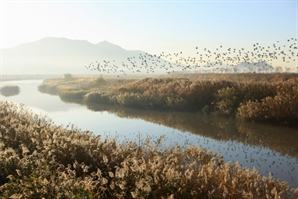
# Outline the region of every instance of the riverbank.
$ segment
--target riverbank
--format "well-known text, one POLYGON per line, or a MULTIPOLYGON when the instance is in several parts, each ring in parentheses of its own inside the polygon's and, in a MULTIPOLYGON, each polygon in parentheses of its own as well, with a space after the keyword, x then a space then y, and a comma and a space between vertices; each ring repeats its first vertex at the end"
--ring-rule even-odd
POLYGON ((0 157, 0 197, 5 198, 13 197, 26 198, 51 198, 59 196, 66 198, 90 198, 94 197, 111 198, 117 198, 121 197, 128 198, 160 198, 164 197, 179 198, 267 198, 298 198, 298 188, 291 190, 285 182, 280 182, 271 176, 267 177, 261 176, 257 170, 250 171, 237 165, 224 164, 222 157, 207 150, 193 147, 183 149, 178 146, 160 151, 162 142, 152 145, 149 138, 143 141, 141 145, 136 143, 118 143, 114 140, 102 140, 88 131, 82 131, 72 126, 65 128, 61 126, 57 126, 48 118, 33 114, 25 107, 5 102, 0 102, 0 122, 1 126, 0 157))
POLYGON ((137 79, 129 79, 77 77, 63 77, 45 80, 38 88, 42 92, 59 95, 62 100, 80 103, 94 103, 144 109, 184 111, 199 112, 207 113, 212 112, 229 117, 235 117, 240 120, 278 125, 291 126, 297 126, 298 114, 298 74, 239 74, 242 80, 238 79, 238 74, 218 74, 217 78, 213 73, 209 75, 198 75, 197 79, 202 76, 202 80, 192 80, 185 78, 170 78, 166 77, 137 79), (221 79, 225 79, 229 77, 230 81, 221 79))
POLYGON ((0 82, 3 81, 11 81, 28 80, 41 80, 49 78, 56 78, 60 76, 61 75, 51 75, 41 74, 38 74, 34 75, 1 75, 0 78, 0 82))

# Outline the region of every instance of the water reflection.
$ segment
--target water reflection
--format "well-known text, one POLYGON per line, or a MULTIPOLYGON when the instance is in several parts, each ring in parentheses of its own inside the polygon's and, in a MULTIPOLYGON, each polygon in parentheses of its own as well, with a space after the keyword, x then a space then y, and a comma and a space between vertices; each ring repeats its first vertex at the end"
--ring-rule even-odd
POLYGON ((267 147, 283 155, 288 155, 298 159, 298 129, 293 129, 284 127, 280 127, 240 122, 234 119, 219 117, 215 115, 198 114, 181 112, 166 112, 147 110, 139 110, 119 107, 93 104, 86 104, 87 108, 93 111, 107 111, 115 114, 119 117, 140 119, 179 130, 184 132, 188 132, 220 141, 233 141, 240 142, 246 145, 261 147, 267 147))
POLYGON ((47 94, 53 96, 57 96, 61 99, 60 100, 68 104, 77 104, 84 105, 84 103, 82 99, 81 99, 66 97, 61 96, 55 87, 51 88, 52 87, 48 88, 44 86, 39 86, 38 89, 39 92, 45 94, 47 94))
POLYGON ((247 123, 240 123, 233 119, 217 117, 213 115, 209 115, 178 112, 163 112, 148 110, 142 110, 123 108, 115 106, 107 106, 91 104, 83 104, 82 102, 69 99, 62 99, 57 96, 42 93, 37 90, 37 87, 42 81, 17 81, 13 84, 19 85, 22 91, 19 95, 8 97, 1 96, 2 99, 24 104, 28 106, 37 113, 43 113, 48 115, 58 125, 66 125, 71 122, 81 129, 93 131, 97 135, 113 137, 118 136, 118 141, 126 141, 133 140, 139 143, 139 136, 146 138, 150 135, 154 140, 164 135, 164 146, 175 145, 187 146, 192 145, 197 146, 211 150, 215 153, 219 153, 224 157, 225 161, 231 161, 231 163, 238 161, 241 165, 250 169, 254 167, 260 171, 262 175, 268 176, 269 172, 282 181, 287 181, 291 187, 298 187, 298 144, 298 130, 284 127, 276 127, 247 123))
POLYGON ((238 162, 243 166, 251 169, 255 168, 261 171, 261 174, 267 176, 271 173, 282 181, 287 181, 293 187, 298 187, 298 133, 297 129, 240 122, 234 119, 228 118, 224 118, 213 115, 199 114, 180 112, 166 112, 147 110, 139 110, 127 108, 94 104, 86 104, 87 108, 93 111, 106 112, 112 113, 120 117, 132 119, 138 119, 180 130, 187 133, 168 133, 165 137, 167 144, 181 144, 181 141, 184 140, 183 146, 194 145, 211 150, 216 153, 222 154, 226 161, 233 163, 238 162))

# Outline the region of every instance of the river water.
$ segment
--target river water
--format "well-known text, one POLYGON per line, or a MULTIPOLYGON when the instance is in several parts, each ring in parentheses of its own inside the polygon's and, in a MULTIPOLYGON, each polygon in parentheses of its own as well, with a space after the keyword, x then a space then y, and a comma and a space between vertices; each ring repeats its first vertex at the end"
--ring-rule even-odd
POLYGON ((112 106, 86 105, 63 101, 57 96, 42 93, 38 91, 37 86, 43 82, 40 80, 23 80, 19 81, 11 81, 1 82, 1 85, 18 85, 20 88, 20 93, 12 96, 4 96, 0 95, 0 99, 4 101, 10 101, 24 104, 36 113, 49 116, 58 125, 66 126, 73 123, 79 129, 92 131, 96 135, 100 135, 104 138, 107 137, 115 139, 120 142, 133 140, 142 145, 142 140, 150 136, 153 141, 157 140, 160 136, 164 136, 163 141, 163 146, 178 145, 186 147, 190 145, 202 147, 221 154, 226 162, 230 161, 232 164, 238 161, 240 165, 251 170, 255 167, 263 175, 268 177, 270 173, 281 181, 287 181, 290 187, 298 187, 298 129, 248 123, 238 122, 236 120, 201 114, 177 112, 164 112, 123 108, 112 106))

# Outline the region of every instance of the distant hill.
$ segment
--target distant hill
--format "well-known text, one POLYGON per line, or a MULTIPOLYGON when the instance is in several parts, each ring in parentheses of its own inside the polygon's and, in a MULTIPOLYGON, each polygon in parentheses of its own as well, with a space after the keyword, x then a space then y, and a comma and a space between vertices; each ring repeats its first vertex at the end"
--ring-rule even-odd
MULTIPOLYGON (((74 40, 63 38, 47 37, 34 42, 22 44, 13 48, 6 49, 2 49, 2 67, 1 71, 3 75, 14 75, 19 74, 24 75, 47 74, 45 75, 72 73, 73 74, 90 74, 94 75, 101 74, 137 74, 141 75, 148 74, 162 74, 175 72, 203 71, 212 72, 233 71, 236 67, 223 64, 219 64, 211 63, 211 66, 205 65, 198 68, 185 63, 175 63, 165 60, 166 56, 152 55, 139 50, 127 50, 117 45, 111 43, 107 41, 103 41, 97 44, 92 44, 85 40, 74 40)), ((249 72, 268 69, 269 70, 274 69, 268 63, 264 62, 253 63, 243 62, 236 66, 238 72, 249 72)))
POLYGON ((265 72, 264 70, 274 70, 274 69, 271 65, 266 62, 242 62, 235 66, 238 68, 238 69, 244 72, 244 71, 249 72, 253 71, 258 72, 259 72, 258 70, 265 72))
POLYGON ((258 72, 266 72, 274 70, 274 69, 271 65, 266 62, 242 62, 238 64, 233 66, 225 64, 220 64, 213 62, 212 62, 208 65, 204 65, 205 69, 202 69, 208 72, 222 73, 233 73, 237 71, 237 73, 258 72))
POLYGON ((22 44, 13 48, 6 49, 2 49, 2 74, 61 74, 65 73, 80 74, 95 74, 94 71, 87 70, 84 66, 91 62, 107 60, 112 60, 123 61, 127 59, 127 57, 139 56, 139 54, 144 54, 146 53, 138 50, 134 51, 126 50, 121 47, 105 41, 96 44, 92 44, 85 40, 72 40, 65 38, 58 38, 48 37, 34 42, 22 44))

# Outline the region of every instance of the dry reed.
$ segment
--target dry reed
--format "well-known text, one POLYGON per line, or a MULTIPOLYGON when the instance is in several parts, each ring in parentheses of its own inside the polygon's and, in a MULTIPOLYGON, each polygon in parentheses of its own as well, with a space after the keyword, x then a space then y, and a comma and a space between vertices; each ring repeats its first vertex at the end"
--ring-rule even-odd
POLYGON ((71 124, 68 128, 55 125, 50 119, 44 116, 34 114, 23 105, 16 105, 12 103, 0 101, 0 198, 7 198, 147 198, 269 198, 284 198, 289 199, 298 197, 298 188, 290 189, 286 182, 280 182, 271 176, 267 177, 261 176, 257 170, 250 171, 245 168, 241 168, 238 164, 232 165, 228 163, 224 164, 221 156, 204 149, 192 147, 185 149, 178 146, 160 150, 162 143, 161 138, 157 144, 152 145, 149 137, 139 145, 133 142, 121 143, 108 139, 102 140, 88 131, 82 131, 71 124))
POLYGON ((62 99, 70 99, 72 98, 90 103, 96 103, 110 105, 116 105, 135 108, 166 110, 173 110, 199 112, 216 112, 231 117, 237 116, 238 119, 256 122, 263 122, 286 125, 297 125, 298 113, 297 86, 298 80, 297 75, 293 74, 263 74, 256 74, 256 78, 260 81, 249 81, 250 74, 245 75, 241 74, 241 76, 248 77, 242 81, 231 81, 207 78, 211 80, 192 80, 185 78, 147 78, 139 80, 127 79, 123 80, 107 79, 100 78, 96 79, 92 78, 73 78, 69 80, 61 79, 45 80, 39 87, 40 91, 59 94, 62 99), (265 81, 267 77, 269 81, 265 81))

